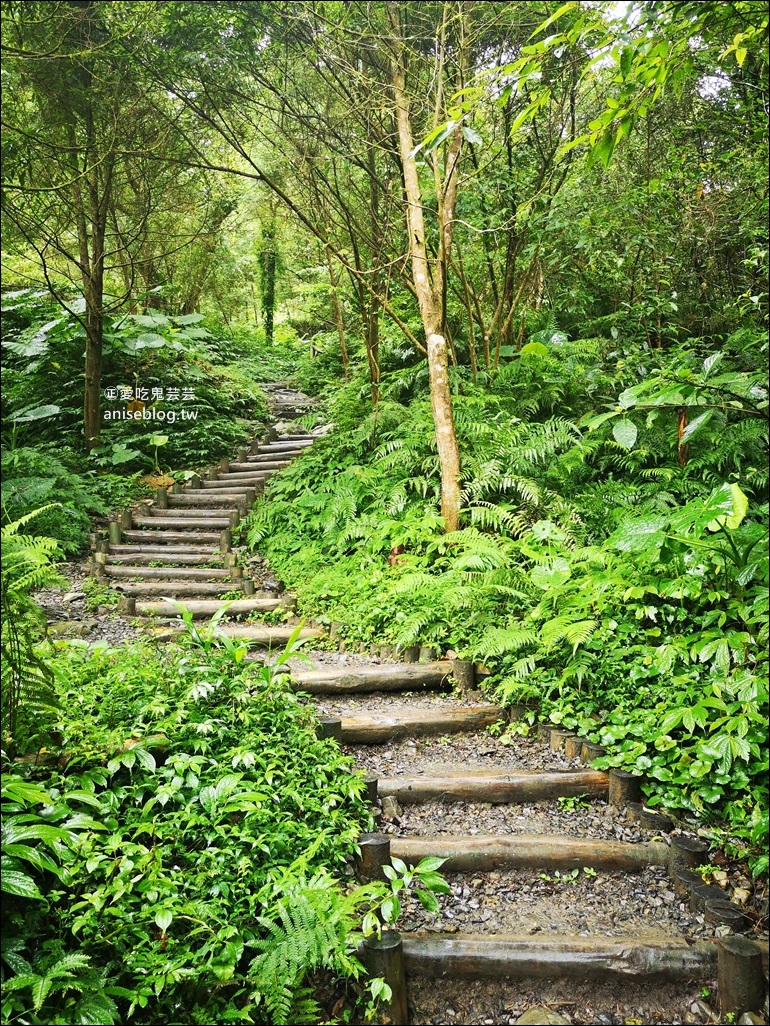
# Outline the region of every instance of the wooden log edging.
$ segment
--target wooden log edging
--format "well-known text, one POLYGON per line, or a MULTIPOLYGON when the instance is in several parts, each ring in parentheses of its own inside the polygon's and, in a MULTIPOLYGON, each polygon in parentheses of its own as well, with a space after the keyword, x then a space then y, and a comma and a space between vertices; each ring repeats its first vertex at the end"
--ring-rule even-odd
POLYGON ((458 935, 448 938, 417 934, 406 934, 402 936, 406 973, 437 978, 447 977, 480 979, 505 977, 514 978, 538 977, 607 978, 710 979, 717 967, 717 951, 713 943, 702 941, 691 944, 684 938, 657 942, 624 937, 612 938, 545 936, 537 938, 514 935, 458 935))
POLYGON ((328 669, 308 671, 300 670, 291 674, 297 690, 313 694, 330 694, 365 693, 377 691, 408 691, 449 687, 452 667, 448 660, 426 664, 406 664, 402 663, 356 669, 328 669))
POLYGON ((382 778, 379 783, 380 796, 394 796, 401 804, 415 804, 431 801, 469 801, 496 804, 533 802, 578 795, 605 796, 608 790, 608 778, 606 773, 591 770, 583 771, 520 772, 485 770, 425 777, 405 778, 382 778))
POLYGON ((649 866, 666 866, 668 858, 668 847, 661 842, 632 843, 553 835, 485 836, 426 836, 414 837, 394 836, 391 841, 391 854, 414 866, 424 857, 432 856, 445 859, 441 872, 480 872, 508 868, 543 869, 580 869, 590 867, 608 870, 639 871, 649 866))
POLYGON ((390 1001, 380 1003, 380 1010, 385 1013, 385 1021, 396 1026, 408 1026, 409 1021, 408 1014, 405 961, 402 936, 397 932, 392 930, 382 930, 380 937, 373 935, 364 939, 362 947, 363 960, 370 978, 382 978, 391 990, 390 1001))

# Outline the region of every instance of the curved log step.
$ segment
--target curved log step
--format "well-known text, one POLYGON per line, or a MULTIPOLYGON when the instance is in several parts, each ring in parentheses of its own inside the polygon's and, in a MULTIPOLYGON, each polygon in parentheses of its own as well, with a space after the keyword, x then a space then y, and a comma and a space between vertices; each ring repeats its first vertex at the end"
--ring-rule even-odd
MULTIPOLYGON (((230 601, 218 600, 207 600, 185 599, 179 598, 187 611, 194 617, 209 617, 220 610, 223 606, 227 606, 226 615, 240 615, 255 612, 267 612, 282 607, 281 600, 267 599, 239 599, 230 601)), ((179 610, 169 602, 146 602, 136 601, 136 614, 142 616, 179 616, 179 610)))
POLYGON ((440 735, 481 729, 504 718, 503 710, 493 705, 480 705, 471 707, 451 707, 421 712, 402 707, 390 715, 378 714, 343 717, 341 721, 342 727, 341 740, 346 743, 357 743, 374 744, 405 737, 440 735))
POLYGON ((617 938, 540 936, 536 938, 513 935, 456 935, 450 938, 419 934, 402 934, 404 956, 407 973, 433 977, 456 977, 477 979, 506 977, 521 978, 529 977, 618 978, 710 979, 714 974, 717 964, 717 946, 707 941, 689 942, 684 938, 657 940, 628 937, 617 938))
POLYGON ((395 779, 381 778, 378 782, 379 797, 393 796, 402 804, 416 804, 432 801, 465 801, 495 804, 534 802, 572 796, 606 797, 608 792, 608 774, 597 771, 512 772, 503 770, 476 770, 471 769, 445 775, 395 779))
POLYGON ((260 488, 270 474, 253 472, 248 474, 222 474, 217 478, 213 480, 207 479, 201 482, 202 488, 207 490, 212 489, 232 490, 241 486, 245 488, 256 488, 258 492, 260 488))
POLYGON ((648 866, 666 866, 668 862, 668 846, 662 842, 633 843, 551 835, 537 835, 495 836, 391 837, 390 853, 408 864, 415 865, 424 857, 431 856, 447 859, 440 872, 470 872, 489 871, 505 868, 548 869, 579 869, 586 867, 608 870, 638 871, 648 866))
POLYGON ((318 695, 379 692, 384 691, 410 691, 426 689, 438 689, 451 687, 452 662, 447 661, 425 664, 385 664, 371 667, 292 671, 291 675, 299 690, 318 695))
POLYGON ((170 494, 167 498, 169 509, 186 508, 190 507, 195 509, 199 516, 204 514, 197 507, 211 507, 212 503, 216 503, 220 506, 215 510, 215 515, 221 515, 223 507, 234 507, 240 509, 245 508, 247 504, 245 495, 227 492, 216 493, 212 494, 210 490, 201 489, 174 495, 170 494))

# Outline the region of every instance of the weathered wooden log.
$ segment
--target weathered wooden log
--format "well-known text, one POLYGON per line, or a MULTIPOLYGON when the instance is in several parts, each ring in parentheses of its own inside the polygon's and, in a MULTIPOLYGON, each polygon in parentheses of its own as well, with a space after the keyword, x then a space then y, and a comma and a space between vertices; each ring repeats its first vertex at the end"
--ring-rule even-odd
POLYGON ((237 450, 237 457, 240 462, 245 462, 249 454, 249 449, 246 447, 239 447, 237 450))
POLYGON ((270 442, 258 446, 258 453, 279 453, 299 449, 303 450, 313 444, 314 438, 306 437, 308 438, 292 438, 270 442))
POLYGON ((189 545, 198 544, 198 545, 213 544, 219 541, 220 536, 219 532, 194 530, 180 531, 161 529, 157 530, 137 530, 123 530, 123 540, 130 542, 145 542, 160 545, 169 542, 185 542, 189 545))
POLYGON ((699 840, 682 835, 676 835, 671 838, 669 850, 669 875, 674 876, 679 870, 692 869, 699 865, 705 864, 708 860, 708 846, 699 840))
POLYGON ((119 601, 118 608, 119 612, 126 616, 136 616, 136 599, 128 596, 123 596, 119 601))
POLYGON ((684 938, 657 942, 629 938, 612 938, 545 936, 536 938, 511 935, 457 935, 451 938, 404 934, 403 938, 406 973, 438 978, 525 978, 529 977, 614 978, 623 977, 679 979, 707 979, 713 974, 717 960, 715 947, 707 942, 688 943, 684 938))
POLYGON ((182 510, 175 511, 180 515, 170 516, 150 513, 148 516, 134 515, 134 524, 138 527, 143 527, 175 529, 184 528, 206 530, 225 529, 231 526, 230 516, 222 515, 226 512, 222 510, 202 511, 191 509, 188 515, 181 515, 186 512, 182 510))
POLYGON ((607 793, 608 783, 607 774, 597 771, 516 772, 484 769, 486 770, 413 778, 384 778, 380 780, 379 790, 381 795, 391 795, 403 804, 414 804, 431 801, 464 801, 494 803, 519 803, 548 800, 560 797, 581 795, 602 796, 607 793))
POLYGON ((186 597, 193 599, 207 595, 214 596, 220 596, 239 587, 238 583, 228 580, 213 583, 203 580, 183 580, 174 578, 165 580, 147 580, 138 582, 122 580, 116 580, 114 584, 115 589, 126 595, 130 595, 139 598, 145 596, 149 599, 159 596, 186 597))
POLYGON ((312 671, 298 670, 292 673, 298 689, 313 694, 342 694, 358 692, 403 691, 448 688, 450 683, 451 663, 443 662, 412 665, 396 664, 384 666, 316 670, 312 671))
POLYGON ((211 467, 206 471, 206 475, 204 485, 205 486, 210 482, 216 482, 219 476, 219 473, 216 467, 211 467))
POLYGON ((222 553, 230 552, 232 549, 232 535, 231 530, 228 528, 220 532, 219 537, 219 548, 222 553))
POLYGON ((228 472, 230 468, 230 461, 226 458, 222 458, 219 462, 217 468, 219 472, 223 474, 228 472))
POLYGON ((212 548, 192 546, 175 547, 171 546, 155 549, 148 549, 144 546, 118 546, 115 552, 115 547, 111 547, 106 559, 106 566, 122 565, 129 567, 135 563, 137 568, 161 562, 189 566, 221 566, 223 562, 222 554, 212 548))
POLYGON ((546 743, 550 744, 550 737, 553 727, 550 722, 543 722, 537 724, 536 733, 538 738, 546 743))
POLYGON ((579 758, 582 749, 583 740, 580 736, 574 736, 565 740, 564 754, 566 758, 571 759, 579 758))
MULTIPOLYGON (((277 608, 279 603, 275 600, 257 599, 248 598, 235 600, 212 600, 179 598, 185 608, 194 618, 211 616, 220 610, 223 606, 227 605, 227 615, 240 615, 255 612, 267 612, 277 608)), ((169 602, 157 601, 138 601, 136 605, 136 611, 139 615, 150 616, 164 616, 175 617, 179 615, 179 610, 169 602)))
POLYGON ((388 835, 377 833, 363 833, 358 840, 358 854, 354 860, 357 878, 362 882, 383 881, 387 880, 382 867, 390 865, 390 839, 388 835))
POLYGON ((722 1015, 733 1014, 736 1018, 746 1012, 756 1012, 760 1010, 764 1002, 765 991, 761 952, 750 940, 740 936, 731 936, 717 941, 719 998, 722 1015))
POLYGON ((415 663, 419 661, 420 650, 420 646, 409 646, 404 649, 403 658, 404 662, 409 663, 415 663))
POLYGON ((343 717, 343 740, 347 743, 379 743, 401 737, 439 735, 448 733, 477 730, 498 721, 502 713, 498 707, 487 705, 471 707, 444 708, 423 712, 406 708, 392 715, 378 714, 343 717))
POLYGON ((688 869, 679 869, 672 875, 672 879, 675 893, 678 897, 687 900, 688 904, 691 890, 696 886, 700 886, 704 881, 700 874, 688 869))
POLYGON ((208 582, 212 580, 230 581, 234 579, 234 569, 209 567, 200 569, 194 569, 170 566, 158 567, 114 565, 110 562, 102 567, 107 576, 118 579, 126 579, 146 581, 157 580, 177 579, 181 581, 195 581, 208 582))
POLYGON ((109 543, 112 545, 117 545, 121 543, 122 539, 122 527, 119 521, 111 521, 108 525, 108 531, 109 543))
POLYGON ((452 675, 459 689, 465 691, 471 691, 475 689, 476 685, 476 676, 475 665, 473 661, 467 660, 454 659, 452 662, 452 675))
POLYGON ((365 788, 364 797, 371 805, 375 805, 379 796, 379 779, 376 773, 367 773, 364 777, 365 788))
POLYGON ((703 882, 699 884, 694 884, 690 891, 689 900, 689 907, 692 912, 704 912, 706 901, 723 901, 727 900, 727 894, 721 887, 703 882))
MULTIPOLYGON (((254 647, 261 646, 271 647, 275 645, 285 645, 296 628, 291 626, 257 626, 246 624, 225 624, 219 623, 217 627, 218 632, 235 639, 251 643, 254 647)), ((154 632, 156 638, 174 638, 182 632, 181 628, 172 626, 160 628, 154 632)), ((321 629, 303 628, 299 633, 299 639, 314 639, 323 637, 324 633, 321 629)))
POLYGON ((641 795, 641 779, 635 774, 611 767, 608 774, 609 780, 609 803, 614 807, 620 809, 633 802, 639 802, 641 795))
POLYGON ((431 663, 437 661, 438 655, 436 648, 432 645, 420 646, 418 661, 422 663, 431 663))
POLYGON ((224 509, 245 508, 246 502, 243 495, 211 489, 204 489, 194 492, 186 492, 180 495, 167 497, 168 508, 175 510, 190 509, 195 511, 196 515, 202 516, 213 509, 214 515, 222 515, 224 509))
POLYGON ((557 869, 579 869, 587 866, 608 870, 637 871, 651 865, 666 865, 667 845, 654 842, 637 844, 553 835, 522 835, 510 836, 481 836, 393 837, 391 845, 392 854, 413 865, 428 855, 447 859, 442 868, 442 872, 477 872, 504 868, 557 869))
POLYGON ((396 931, 383 930, 379 938, 375 935, 365 938, 363 945, 363 960, 370 978, 382 978, 390 988, 391 996, 387 1002, 382 1002, 380 1008, 386 1017, 386 1021, 397 1026, 409 1026, 404 954, 401 936, 396 931))
POLYGON ((219 478, 215 480, 207 480, 203 482, 203 489, 217 492, 221 490, 226 491, 238 491, 247 488, 253 488, 257 495, 262 494, 264 486, 265 479, 264 475, 249 474, 247 475, 231 475, 219 478))
POLYGON ((317 730, 317 736, 322 739, 329 738, 340 741, 342 737, 342 724, 340 719, 336 719, 332 717, 322 717, 318 719, 317 730))
POLYGON ((124 510, 119 513, 118 518, 121 527, 124 531, 131 528, 132 524, 132 510, 124 510))
POLYGON ((549 737, 549 749, 555 751, 563 751, 568 738, 574 736, 574 733, 570 731, 562 729, 551 729, 549 737))
POLYGON ((703 913, 705 922, 717 926, 727 926, 735 933, 741 933, 749 927, 749 920, 744 909, 735 903, 728 900, 712 899, 705 902, 703 913))
POLYGON ((592 764, 594 760, 606 755, 606 747, 595 743, 584 741, 581 747, 580 758, 583 763, 588 765, 592 764))
POLYGON ((167 489, 164 487, 158 487, 155 492, 155 502, 156 508, 164 510, 169 508, 169 498, 167 489))

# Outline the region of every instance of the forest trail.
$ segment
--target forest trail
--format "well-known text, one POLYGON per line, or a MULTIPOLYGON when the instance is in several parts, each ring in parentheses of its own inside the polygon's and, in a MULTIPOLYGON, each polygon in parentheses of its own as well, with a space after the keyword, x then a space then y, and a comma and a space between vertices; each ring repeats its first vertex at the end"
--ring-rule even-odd
MULTIPOLYGON (((722 1022, 707 1002, 719 979, 722 1001, 745 1001, 745 987, 757 986, 757 945, 740 934, 749 927, 743 912, 719 887, 705 886, 693 869, 707 861, 707 845, 641 805, 638 778, 590 768, 598 752, 573 734, 541 723, 534 737, 523 728, 522 710, 502 710, 476 690, 485 669, 426 649, 409 649, 398 658, 389 649, 352 653, 312 652, 313 669, 293 658, 289 663, 297 689, 314 697, 323 735, 334 737, 368 774, 378 832, 361 837, 360 879, 381 879, 392 857, 414 866, 425 857, 441 858, 450 893, 439 895, 440 917, 429 916, 414 897, 405 898, 400 936, 387 931, 362 954, 394 985, 391 1023, 643 1023, 722 1022)), ((253 622, 223 621, 219 628, 253 648, 283 647, 294 627, 260 622, 265 614, 294 607, 278 582, 254 580, 240 566, 232 535, 269 478, 302 453, 318 436, 285 423, 304 410, 286 389, 272 407, 280 428, 184 485, 158 490, 153 501, 120 515, 93 556, 93 571, 120 593, 124 615, 145 618, 155 636, 173 637, 179 601, 194 618, 245 615, 253 622)), ((305 627, 300 635, 312 641, 326 632, 305 627)))

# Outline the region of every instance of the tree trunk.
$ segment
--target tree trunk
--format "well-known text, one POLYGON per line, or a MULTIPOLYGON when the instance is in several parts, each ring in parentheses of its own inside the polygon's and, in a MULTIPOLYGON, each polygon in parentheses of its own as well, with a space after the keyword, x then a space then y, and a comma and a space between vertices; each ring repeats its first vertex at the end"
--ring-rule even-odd
MULTIPOLYGON (((388 2, 388 12, 395 39, 396 54, 392 64, 392 84, 396 110, 400 159, 406 203, 406 215, 413 280, 428 349, 431 401, 441 473, 441 511, 446 532, 458 530, 461 502, 459 450, 454 425, 448 373, 447 344, 443 333, 444 311, 444 264, 450 252, 454 189, 446 205, 449 210, 449 220, 441 226, 441 251, 432 272, 426 242, 422 199, 414 151, 413 133, 406 87, 405 59, 399 12, 400 3, 388 2)), ((456 172, 457 150, 450 162, 450 168, 456 172)))

